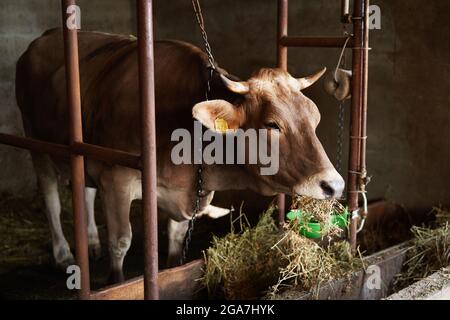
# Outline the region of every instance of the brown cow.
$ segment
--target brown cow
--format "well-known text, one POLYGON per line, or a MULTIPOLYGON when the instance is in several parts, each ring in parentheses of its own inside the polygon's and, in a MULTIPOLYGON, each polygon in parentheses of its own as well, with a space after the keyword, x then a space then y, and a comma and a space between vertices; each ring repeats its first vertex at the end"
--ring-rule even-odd
MULTIPOLYGON (((169 260, 173 265, 179 256, 188 220, 192 216, 196 190, 196 166, 191 164, 174 165, 171 160, 171 150, 175 144, 171 139, 171 133, 177 128, 194 129, 192 116, 214 131, 214 122, 219 116, 227 122, 230 129, 268 128, 271 137, 279 138, 279 172, 274 175, 261 176, 257 165, 205 165, 203 176, 206 195, 201 202, 201 213, 216 217, 228 214, 228 210, 210 205, 214 191, 234 189, 251 189, 263 195, 273 195, 280 192, 308 195, 318 198, 339 197, 344 189, 344 181, 331 164, 314 131, 321 119, 316 105, 300 91, 311 85, 322 75, 323 71, 308 78, 296 79, 280 69, 261 69, 245 82, 238 82, 214 72, 212 82, 212 100, 204 101, 206 85, 209 74, 207 56, 195 46, 180 41, 157 41, 155 45, 155 58, 158 195, 159 214, 169 217, 169 260)), ((137 40, 133 37, 93 32, 78 32, 82 105, 85 142, 135 153, 140 153, 140 119, 137 50, 137 40)), ((17 63, 16 93, 27 136, 57 143, 68 143, 68 126, 62 34, 61 30, 55 29, 46 32, 32 43, 17 63)), ((123 280, 122 267, 125 255, 130 246, 132 233, 129 221, 130 204, 132 200, 141 198, 140 171, 97 161, 86 159, 86 175, 89 187, 86 191, 86 201, 90 254, 98 256, 100 248, 93 207, 96 189, 100 191, 107 224, 112 275, 117 282, 123 280)), ((40 186, 44 194, 52 236, 54 257, 58 265, 63 266, 73 263, 73 257, 61 228, 57 175, 67 176, 67 167, 61 160, 34 152, 32 156, 40 186)))

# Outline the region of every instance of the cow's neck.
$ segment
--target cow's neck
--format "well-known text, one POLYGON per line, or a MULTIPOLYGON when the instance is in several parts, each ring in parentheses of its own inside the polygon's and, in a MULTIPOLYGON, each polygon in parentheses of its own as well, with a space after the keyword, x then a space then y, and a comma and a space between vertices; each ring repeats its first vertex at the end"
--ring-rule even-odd
POLYGON ((270 196, 276 194, 271 186, 261 181, 259 181, 245 170, 244 166, 234 165, 214 165, 204 165, 203 170, 203 175, 202 177, 204 182, 203 186, 204 190, 215 191, 238 190, 242 190, 247 189, 252 190, 263 195, 270 196))
POLYGON ((241 190, 250 188, 249 184, 250 178, 243 168, 235 165, 203 165, 203 171, 204 189, 212 191, 237 190, 241 190))

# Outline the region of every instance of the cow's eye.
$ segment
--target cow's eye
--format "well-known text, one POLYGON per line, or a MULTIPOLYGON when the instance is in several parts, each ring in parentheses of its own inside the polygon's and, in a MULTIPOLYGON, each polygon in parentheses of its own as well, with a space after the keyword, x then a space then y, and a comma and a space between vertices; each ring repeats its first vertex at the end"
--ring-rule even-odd
POLYGON ((264 124, 266 128, 271 129, 280 130, 280 129, 277 123, 275 122, 268 122, 264 124))

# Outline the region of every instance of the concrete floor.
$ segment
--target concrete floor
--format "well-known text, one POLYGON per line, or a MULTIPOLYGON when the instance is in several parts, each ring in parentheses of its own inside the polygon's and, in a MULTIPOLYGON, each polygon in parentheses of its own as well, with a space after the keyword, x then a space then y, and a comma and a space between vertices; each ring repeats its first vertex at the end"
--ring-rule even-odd
POLYGON ((405 288, 394 294, 388 297, 387 300, 450 300, 450 266, 442 269, 426 278, 419 281, 406 288, 405 288))

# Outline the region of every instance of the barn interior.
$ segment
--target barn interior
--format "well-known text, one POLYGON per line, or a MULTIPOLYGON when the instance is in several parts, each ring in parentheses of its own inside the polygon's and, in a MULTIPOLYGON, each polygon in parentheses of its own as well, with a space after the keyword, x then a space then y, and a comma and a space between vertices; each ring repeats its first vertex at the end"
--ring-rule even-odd
MULTIPOLYGON (((450 20, 446 18, 450 10, 450 1, 423 2, 419 0, 401 1, 374 0, 370 3, 381 8, 380 27, 370 30, 367 148, 367 166, 371 181, 367 188, 369 203, 383 201, 386 207, 369 214, 364 230, 358 238, 362 250, 373 253, 412 238, 411 226, 431 223, 435 218, 433 208, 450 208, 450 191, 448 180, 450 175, 449 114, 447 110, 450 100, 446 91, 450 76, 449 51, 450 20)), ((66 274, 56 269, 52 261, 51 242, 42 196, 38 191, 36 177, 28 151, 0 144, 0 287, 0 299, 57 299, 72 298, 77 295, 66 288, 66 274)), ((210 45, 220 66, 242 79, 248 79, 256 69, 277 66, 277 0, 210 0, 201 2, 210 45)), ((24 136, 21 116, 15 98, 15 70, 17 60, 32 41, 46 30, 61 26, 61 2, 57 0, 2 0, 0 4, 0 133, 24 136)), ((296 0, 289 2, 289 34, 304 36, 341 36, 344 30, 340 20, 341 1, 318 0, 314 1, 296 0)), ((134 0, 79 0, 82 29, 129 35, 137 35, 136 5, 134 0)), ((203 49, 203 43, 190 1, 153 1, 155 39, 174 39, 186 41, 203 49)), ((321 113, 317 134, 332 162, 337 161, 339 104, 334 98, 326 94, 321 81, 303 92, 316 103, 321 113)), ((336 66, 341 48, 289 48, 288 68, 290 74, 299 77, 310 74, 324 66, 331 70, 336 66)), ((252 192, 228 191, 216 194, 215 205, 242 209, 253 225, 261 214, 274 201, 273 197, 263 197, 252 192)), ((195 228, 189 260, 203 257, 202 251, 209 247, 213 235, 224 236, 230 231, 230 216, 214 220, 201 217, 195 228)), ((137 200, 132 209, 133 243, 125 261, 126 279, 141 275, 144 268, 140 204, 137 200)), ((108 262, 105 220, 99 203, 96 209, 103 254, 99 261, 90 264, 92 289, 104 288, 108 275, 108 262)), ((73 248, 73 228, 70 189, 63 189, 63 228, 73 248)), ((345 116, 341 174, 347 180, 349 147, 350 107, 348 101, 345 106, 345 116)), ((167 250, 165 222, 161 220, 159 227, 160 268, 164 269, 167 250)))

